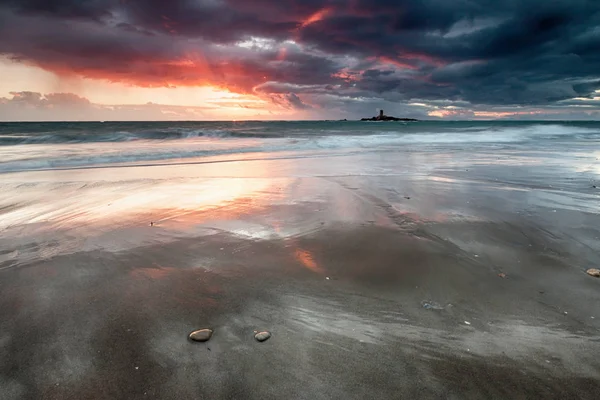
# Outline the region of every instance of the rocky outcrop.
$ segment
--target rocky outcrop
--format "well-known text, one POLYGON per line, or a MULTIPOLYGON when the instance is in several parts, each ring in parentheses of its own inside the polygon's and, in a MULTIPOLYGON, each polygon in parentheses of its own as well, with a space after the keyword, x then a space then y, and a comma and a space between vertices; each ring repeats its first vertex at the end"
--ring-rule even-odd
POLYGON ((380 114, 377 116, 369 118, 362 118, 361 121, 396 121, 413 122, 418 121, 417 119, 405 118, 399 118, 391 116, 384 115, 384 111, 380 109, 380 114))

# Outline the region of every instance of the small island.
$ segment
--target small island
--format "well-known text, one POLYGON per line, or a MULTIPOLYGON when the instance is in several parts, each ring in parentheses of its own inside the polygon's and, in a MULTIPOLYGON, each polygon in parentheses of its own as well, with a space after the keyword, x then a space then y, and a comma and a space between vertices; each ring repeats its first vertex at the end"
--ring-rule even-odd
POLYGON ((399 121, 410 122, 414 122, 418 121, 417 119, 405 118, 400 118, 384 115, 384 111, 380 109, 380 114, 377 116, 369 118, 362 118, 361 121, 399 121))

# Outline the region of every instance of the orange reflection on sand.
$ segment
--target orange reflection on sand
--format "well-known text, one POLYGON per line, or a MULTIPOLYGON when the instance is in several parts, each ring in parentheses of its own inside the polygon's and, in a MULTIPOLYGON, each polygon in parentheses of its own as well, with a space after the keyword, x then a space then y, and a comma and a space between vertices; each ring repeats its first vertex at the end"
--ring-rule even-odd
POLYGON ((140 268, 135 269, 130 272, 130 276, 134 279, 147 279, 158 280, 163 279, 175 271, 177 269, 170 267, 166 267, 156 266, 158 267, 140 268))
POLYGON ((313 255, 307 250, 300 248, 295 248, 295 258, 301 263, 308 269, 314 272, 319 273, 324 273, 323 269, 318 265, 314 259, 313 255))
POLYGON ((266 188, 269 183, 263 180, 229 179, 210 179, 205 181, 177 182, 164 182, 152 184, 128 195, 112 201, 111 206, 106 208, 104 212, 111 217, 109 221, 119 217, 121 221, 128 217, 134 219, 141 219, 141 214, 147 215, 146 220, 151 220, 158 226, 182 229, 202 222, 208 218, 213 219, 217 216, 224 219, 236 218, 254 208, 261 208, 251 200, 262 195, 260 190, 266 188))
POLYGON ((281 229, 281 225, 280 221, 272 221, 271 224, 271 226, 274 232, 278 234, 281 234, 282 230, 281 229))
POLYGON ((223 205, 217 205, 206 207, 196 210, 166 209, 155 210, 155 215, 160 215, 160 218, 156 219, 155 226, 177 230, 183 230, 213 221, 231 221, 243 219, 244 216, 250 215, 261 212, 266 206, 258 202, 254 202, 251 198, 240 198, 231 201, 223 205))

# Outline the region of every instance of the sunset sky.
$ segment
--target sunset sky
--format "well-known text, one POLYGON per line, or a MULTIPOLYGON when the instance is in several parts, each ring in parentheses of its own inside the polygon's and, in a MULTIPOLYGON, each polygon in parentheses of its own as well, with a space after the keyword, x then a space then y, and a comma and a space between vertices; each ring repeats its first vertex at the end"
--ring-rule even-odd
POLYGON ((291 119, 354 119, 375 114, 382 107, 388 115, 436 119, 600 119, 600 0, 333 0, 0 0, 0 120, 172 120, 291 119))

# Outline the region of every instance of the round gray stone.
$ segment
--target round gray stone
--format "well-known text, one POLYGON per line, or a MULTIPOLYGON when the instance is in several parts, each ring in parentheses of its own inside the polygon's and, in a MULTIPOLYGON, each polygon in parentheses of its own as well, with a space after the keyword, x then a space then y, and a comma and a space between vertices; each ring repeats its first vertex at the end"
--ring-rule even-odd
POLYGON ((271 333, 267 331, 263 331, 261 332, 256 332, 254 337, 255 337, 256 340, 260 342, 263 342, 267 340, 271 337, 271 333))
POLYGON ((197 330, 190 333, 189 335, 189 339, 193 341, 201 342, 205 342, 209 340, 213 334, 213 330, 209 329, 200 329, 202 330, 197 330))

